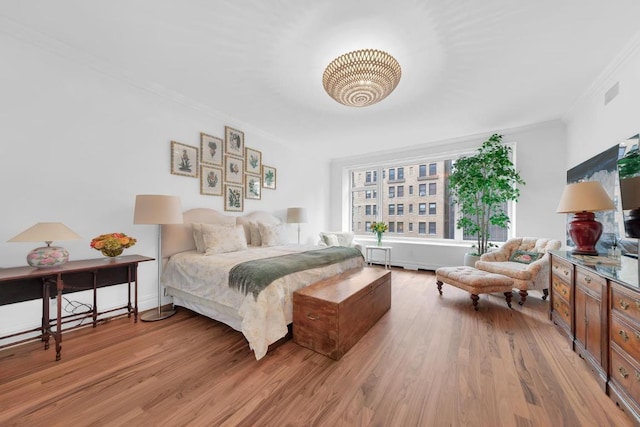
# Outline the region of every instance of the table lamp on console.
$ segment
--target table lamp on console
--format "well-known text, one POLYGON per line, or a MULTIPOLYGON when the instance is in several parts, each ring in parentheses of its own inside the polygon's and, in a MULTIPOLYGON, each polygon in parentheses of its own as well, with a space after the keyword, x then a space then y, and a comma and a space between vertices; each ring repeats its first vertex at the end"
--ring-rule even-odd
POLYGON ((615 205, 600 183, 597 181, 584 181, 580 182, 567 184, 563 192, 557 209, 557 213, 574 213, 573 220, 569 223, 568 228, 569 235, 576 246, 572 253, 584 255, 597 255, 596 245, 602 233, 602 224, 595 220, 595 216, 593 212, 611 210, 615 209, 615 205))
POLYGON ((79 235, 60 222, 44 222, 36 224, 7 241, 10 242, 45 242, 47 246, 39 247, 32 250, 27 256, 27 262, 30 266, 38 268, 49 268, 58 267, 66 263, 69 258, 69 253, 65 248, 58 246, 51 246, 52 241, 82 239, 79 235))

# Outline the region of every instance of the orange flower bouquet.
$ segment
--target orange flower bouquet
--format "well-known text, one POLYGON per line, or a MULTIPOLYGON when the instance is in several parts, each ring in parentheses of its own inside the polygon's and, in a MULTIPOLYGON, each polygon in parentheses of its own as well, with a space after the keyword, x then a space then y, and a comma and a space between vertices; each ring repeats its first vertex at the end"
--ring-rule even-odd
POLYGON ((103 255, 110 257, 115 257, 121 255, 124 249, 135 245, 136 239, 123 233, 110 233, 98 236, 92 239, 90 246, 92 248, 101 251, 103 255))

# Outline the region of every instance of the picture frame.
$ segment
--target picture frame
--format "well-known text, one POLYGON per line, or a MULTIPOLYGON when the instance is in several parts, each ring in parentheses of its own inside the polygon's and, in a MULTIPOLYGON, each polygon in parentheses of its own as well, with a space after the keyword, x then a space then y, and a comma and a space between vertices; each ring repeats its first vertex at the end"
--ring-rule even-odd
POLYGON ((224 210, 234 212, 243 212, 244 208, 243 186, 239 185, 229 184, 224 184, 224 210))
POLYGON ((209 135, 201 132, 200 135, 200 163, 205 164, 222 167, 223 165, 224 141, 220 138, 209 135))
POLYGON ((222 168, 201 164, 200 179, 200 194, 204 195, 219 196, 223 196, 223 173, 222 168))
POLYGON ((244 159, 231 155, 225 154, 224 165, 224 182, 233 184, 237 184, 243 187, 244 181, 244 159))
POLYGON ((198 148, 175 141, 171 141, 171 174, 185 176, 194 178, 198 178, 198 148))
POLYGON ((276 190, 276 181, 277 177, 276 172, 277 174, 276 168, 271 166, 263 165, 262 168, 261 179, 262 177, 262 187, 267 189, 271 189, 276 190))
POLYGON ((261 198, 261 179, 260 175, 246 174, 245 179, 245 199, 260 200, 261 198))
POLYGON ((261 174, 262 162, 262 154, 260 151, 247 147, 246 146, 245 151, 246 172, 250 174, 254 174, 259 176, 261 174))
POLYGON ((244 158, 245 145, 244 144, 244 132, 227 126, 225 126, 225 153, 228 154, 233 155, 244 158))

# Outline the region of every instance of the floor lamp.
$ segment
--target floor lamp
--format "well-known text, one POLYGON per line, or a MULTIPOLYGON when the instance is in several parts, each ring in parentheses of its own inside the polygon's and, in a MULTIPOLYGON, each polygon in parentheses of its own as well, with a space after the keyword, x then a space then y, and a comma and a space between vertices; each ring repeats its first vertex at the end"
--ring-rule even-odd
POLYGON ((296 223, 297 227, 298 245, 300 244, 300 223, 306 223, 307 221, 306 209, 299 207, 287 208, 287 223, 296 223))
POLYGON ((183 220, 181 203, 181 199, 177 196, 161 195, 136 195, 134 215, 134 224, 153 224, 158 225, 158 254, 157 258, 158 272, 157 284, 158 288, 158 303, 156 311, 150 311, 143 313, 140 317, 142 321, 155 321, 164 319, 169 317, 176 313, 174 309, 162 311, 160 278, 162 271, 162 224, 182 224, 183 220))

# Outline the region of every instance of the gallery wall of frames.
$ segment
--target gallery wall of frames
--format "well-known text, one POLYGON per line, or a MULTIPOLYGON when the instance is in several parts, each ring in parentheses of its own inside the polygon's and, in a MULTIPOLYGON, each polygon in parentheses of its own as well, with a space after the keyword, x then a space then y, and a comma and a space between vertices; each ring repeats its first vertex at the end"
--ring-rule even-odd
POLYGON ((171 174, 199 178, 200 188, 200 193, 204 195, 224 197, 224 211, 240 212, 244 210, 244 199, 260 200, 263 189, 276 190, 276 168, 263 164, 262 152, 252 148, 245 146, 244 132, 225 125, 224 139, 201 132, 200 137, 200 146, 194 146, 171 140, 171 174))

